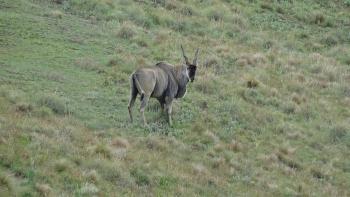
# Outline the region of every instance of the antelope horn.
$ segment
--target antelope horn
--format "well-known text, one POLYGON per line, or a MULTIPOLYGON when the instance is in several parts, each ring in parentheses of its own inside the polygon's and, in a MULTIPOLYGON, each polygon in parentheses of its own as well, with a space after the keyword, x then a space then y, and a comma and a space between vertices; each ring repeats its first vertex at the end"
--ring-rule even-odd
POLYGON ((186 55, 185 54, 182 44, 181 47, 184 59, 185 59, 186 64, 190 64, 186 55))
POLYGON ((197 65, 197 61, 199 49, 197 48, 193 62, 193 65, 197 65))

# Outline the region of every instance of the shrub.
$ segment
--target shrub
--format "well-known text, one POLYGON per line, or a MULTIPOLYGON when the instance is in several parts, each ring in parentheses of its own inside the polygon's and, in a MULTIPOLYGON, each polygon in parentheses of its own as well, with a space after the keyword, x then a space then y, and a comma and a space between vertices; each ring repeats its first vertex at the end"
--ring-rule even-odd
POLYGON ((273 11, 273 8, 271 4, 266 3, 263 3, 259 6, 263 9, 264 9, 268 10, 273 11))
POLYGON ((178 6, 179 5, 175 2, 177 1, 166 1, 166 3, 165 8, 169 10, 175 10, 178 6))
POLYGON ((350 7, 350 0, 344 0, 344 5, 348 7, 350 7))
POLYGON ((278 6, 276 9, 276 12, 280 14, 284 14, 285 12, 285 11, 282 7, 278 6))
POLYGON ((63 172, 70 169, 71 168, 71 164, 65 159, 61 159, 57 161, 56 161, 54 165, 54 169, 58 172, 63 172))
POLYGON ((51 1, 58 4, 62 4, 65 3, 63 2, 67 0, 53 0, 51 1))
POLYGON ((224 13, 222 11, 215 9, 210 10, 207 14, 207 18, 208 16, 209 20, 218 21, 216 22, 221 21, 224 19, 224 13))
POLYGON ((319 25, 320 24, 324 23, 325 21, 325 16, 321 13, 317 13, 312 17, 314 17, 313 20, 314 23, 319 25))
POLYGON ((31 112, 33 110, 33 106, 31 104, 25 103, 19 103, 17 104, 16 105, 16 111, 21 112, 26 112, 24 113, 31 112))
POLYGON ((335 36, 329 35, 328 36, 322 39, 321 42, 329 47, 330 47, 334 46, 338 44, 338 40, 335 36))
POLYGON ((63 16, 63 13, 61 11, 57 10, 52 10, 54 11, 50 11, 52 12, 48 15, 54 18, 59 18, 60 20, 63 16))
POLYGON ((141 186, 148 185, 150 184, 150 180, 149 178, 144 171, 138 168, 135 168, 130 171, 130 175, 135 178, 135 181, 137 185, 141 186))
POLYGON ((282 105, 282 109, 284 113, 289 114, 293 114, 297 112, 298 108, 297 104, 293 102, 289 101, 285 101, 282 105))
POLYGON ((80 57, 82 58, 77 58, 74 63, 75 63, 75 65, 84 70, 93 71, 99 70, 99 66, 97 62, 93 59, 89 57, 80 57))
POLYGON ((114 5, 113 1, 107 0, 70 0, 68 1, 64 1, 64 9, 74 14, 80 15, 87 18, 93 16, 98 18, 96 19, 109 19, 111 15, 109 14, 113 11, 114 5))
POLYGON ((177 182, 178 182, 176 178, 169 176, 162 176, 159 178, 158 185, 160 188, 165 190, 177 184, 177 182))
POLYGON ((334 127, 330 129, 330 133, 329 135, 331 142, 336 143, 341 141, 346 137, 348 133, 347 129, 345 125, 338 125, 334 126, 334 127))
POLYGON ((117 36, 124 39, 130 39, 136 35, 136 31, 135 28, 136 28, 133 24, 126 22, 127 23, 123 23, 119 29, 117 33, 117 36))
POLYGON ((204 67, 207 68, 212 68, 216 74, 219 74, 223 72, 222 62, 220 58, 214 55, 212 55, 207 58, 203 64, 204 67))
POLYGON ((101 155, 106 158, 110 159, 112 157, 112 153, 110 149, 110 148, 103 144, 98 144, 95 148, 95 153, 101 155))
POLYGON ((181 13, 186 16, 191 16, 196 15, 195 10, 190 6, 185 6, 181 8, 181 13))
MULTIPOLYGON (((6 175, 2 173, 0 173, 0 190, 4 190, 4 189, 8 191, 8 192, 10 195, 13 191, 13 184, 9 176, 6 175)), ((0 192, 1 194, 2 192, 2 191, 0 192)))
POLYGON ((153 25, 152 20, 150 17, 148 17, 143 9, 137 6, 127 6, 123 12, 122 16, 118 16, 118 19, 121 21, 131 21, 137 25, 142 27, 149 28, 153 25))
POLYGON ((226 13, 230 13, 230 11, 227 7, 222 4, 221 5, 217 4, 217 5, 209 7, 205 12, 204 14, 206 15, 208 19, 212 21, 219 22, 229 18, 229 17, 224 14, 226 13))
POLYGON ((259 83, 259 81, 254 78, 249 78, 251 79, 248 79, 246 84, 248 88, 254 88, 258 87, 259 83))
POLYGON ((70 113, 70 110, 68 109, 68 105, 66 101, 63 99, 55 95, 46 95, 42 97, 38 100, 39 107, 40 106, 44 106, 50 108, 53 112, 57 114, 62 115, 70 113))
POLYGON ((38 190, 36 191, 42 195, 40 196, 51 196, 52 188, 47 184, 37 184, 39 183, 35 184, 35 189, 38 190))
POLYGON ((50 117, 53 113, 53 111, 51 110, 52 109, 45 106, 43 106, 39 108, 35 110, 34 109, 34 113, 36 116, 44 118, 45 117, 50 117))
POLYGON ((215 79, 211 76, 209 74, 208 76, 198 77, 197 81, 198 81, 195 85, 195 87, 196 89, 204 94, 212 94, 217 93, 217 83, 215 79))
POLYGON ((310 172, 314 178, 321 179, 327 179, 325 180, 329 179, 329 176, 323 172, 319 169, 315 168, 312 168, 310 171, 310 172))
POLYGON ((84 195, 90 196, 94 196, 100 191, 95 184, 91 183, 84 183, 82 187, 80 189, 80 193, 84 195))
POLYGON ((248 88, 250 89, 246 89, 242 92, 242 96, 244 100, 253 104, 257 104, 261 105, 262 104, 266 104, 265 98, 264 97, 261 93, 261 92, 256 89, 252 88, 248 88))

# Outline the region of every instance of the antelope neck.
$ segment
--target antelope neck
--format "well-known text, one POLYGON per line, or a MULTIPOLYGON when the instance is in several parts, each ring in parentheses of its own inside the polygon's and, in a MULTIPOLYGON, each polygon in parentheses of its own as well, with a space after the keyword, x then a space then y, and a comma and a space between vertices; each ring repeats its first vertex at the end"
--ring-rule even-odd
POLYGON ((186 75, 186 77, 182 75, 182 71, 183 71, 182 69, 186 66, 182 65, 178 65, 180 66, 176 66, 175 69, 176 76, 175 77, 177 82, 180 87, 185 87, 190 80, 188 75, 187 77, 186 75))

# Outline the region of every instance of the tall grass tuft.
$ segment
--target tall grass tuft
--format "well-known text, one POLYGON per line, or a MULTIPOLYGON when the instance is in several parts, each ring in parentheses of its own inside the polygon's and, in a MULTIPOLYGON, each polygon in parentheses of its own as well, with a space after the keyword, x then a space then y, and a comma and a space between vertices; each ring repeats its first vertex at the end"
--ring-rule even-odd
POLYGON ((53 112, 59 115, 71 114, 71 111, 68 106, 68 102, 64 99, 55 95, 45 95, 41 97, 40 97, 38 101, 38 105, 42 107, 43 106, 50 108, 53 112))

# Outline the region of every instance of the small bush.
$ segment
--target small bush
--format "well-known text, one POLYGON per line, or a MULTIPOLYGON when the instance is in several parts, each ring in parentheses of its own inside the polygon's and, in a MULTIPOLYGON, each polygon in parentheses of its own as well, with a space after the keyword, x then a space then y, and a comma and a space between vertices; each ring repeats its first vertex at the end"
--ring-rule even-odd
POLYGON ((259 81, 254 78, 251 78, 247 80, 246 84, 248 88, 255 88, 259 86, 259 81))
POLYGON ((0 173, 0 190, 7 190, 10 195, 13 191, 13 184, 9 176, 6 175, 2 173, 0 173))
POLYGON ((47 184, 37 184, 39 183, 35 184, 35 188, 37 192, 41 194, 41 196, 50 196, 51 192, 52 192, 52 188, 47 184))
POLYGON ((343 125, 338 125, 334 126, 334 127, 330 129, 330 134, 329 134, 331 142, 336 143, 340 142, 346 137, 348 133, 347 128, 343 125))
POLYGON ((178 8, 178 3, 177 5, 176 1, 166 1, 165 9, 166 8, 168 10, 176 10, 174 9, 178 8))
POLYGON ((344 5, 348 7, 350 7, 350 0, 344 0, 344 5))
POLYGON ((176 185, 178 181, 177 180, 176 178, 169 176, 162 176, 159 178, 158 185, 160 188, 165 190, 172 187, 172 186, 176 185))
POLYGON ((54 165, 54 169, 58 172, 63 172, 69 170, 71 168, 71 164, 65 159, 61 159, 57 161, 56 161, 54 165))
POLYGON ((301 164, 295 160, 282 154, 283 153, 277 153, 278 160, 282 163, 286 165, 288 167, 295 170, 301 170, 303 168, 301 164))
POLYGON ((218 5, 214 6, 208 7, 210 8, 206 10, 205 14, 209 20, 217 22, 219 22, 229 18, 229 17, 224 14, 229 13, 230 13, 230 10, 225 6, 217 4, 218 5))
POLYGON ((65 3, 63 2, 67 0, 53 0, 51 1, 58 4, 62 4, 65 3))
POLYGON ((329 176, 321 171, 320 169, 312 168, 311 171, 312 176, 317 179, 325 179, 325 180, 329 179, 329 176))
POLYGON ((135 26, 133 24, 129 23, 126 23, 122 24, 122 25, 117 33, 117 36, 124 39, 129 39, 133 38, 136 34, 135 26))
POLYGON ((143 170, 136 168, 135 168, 130 171, 130 175, 135 178, 135 181, 137 185, 141 186, 148 185, 150 184, 150 180, 149 178, 143 170))
POLYGON ((53 111, 51 110, 52 109, 45 106, 41 106, 41 107, 35 110, 34 109, 34 114, 37 116, 42 118, 49 117, 53 114, 53 111))
POLYGON ((108 19, 111 17, 111 13, 115 6, 114 5, 113 1, 109 0, 71 0, 67 1, 64 1, 64 9, 74 14, 80 15, 88 18, 92 16, 97 18, 98 19, 108 19))
POLYGON ((55 18, 61 19, 62 18, 64 14, 59 10, 55 10, 51 11, 51 12, 44 15, 45 16, 55 18))
POLYGON ((318 24, 323 24, 325 21, 326 20, 324 15, 321 13, 318 13, 314 14, 313 22, 315 22, 313 23, 320 25, 318 24))
POLYGON ((196 89, 204 94, 212 94, 217 93, 216 82, 213 78, 214 77, 208 76, 203 76, 202 78, 198 78, 197 81, 198 81, 195 85, 195 87, 196 89))
POLYGON ((103 144, 100 144, 96 146, 95 149, 95 153, 101 155, 106 158, 110 159, 112 157, 112 153, 110 149, 110 148, 103 144))
POLYGON ((242 93, 242 96, 244 100, 253 104, 257 104, 261 105, 266 104, 265 98, 264 97, 258 89, 250 88, 249 89, 245 89, 242 93))
POLYGON ((285 101, 282 105, 282 109, 284 113, 289 114, 293 114, 297 112, 298 108, 297 104, 293 102, 289 101, 285 101))
POLYGON ((334 46, 338 44, 338 40, 335 36, 329 35, 328 36, 322 39, 321 42, 325 45, 329 47, 330 47, 334 46))
POLYGON ((265 3, 263 3, 259 6, 263 9, 273 11, 273 8, 271 4, 265 3))
POLYGON ((219 74, 223 73, 223 66, 222 62, 220 58, 214 55, 213 55, 209 57, 208 57, 203 64, 204 67, 206 68, 210 68, 214 70, 215 74, 219 74))
POLYGON ((17 104, 16 105, 16 111, 21 112, 28 113, 26 112, 31 112, 33 110, 33 106, 31 104, 25 103, 19 103, 17 104))
POLYGON ((181 13, 186 16, 191 16, 196 15, 196 13, 194 9, 190 6, 185 6, 181 8, 181 13))
POLYGON ((89 182, 97 183, 99 181, 100 177, 100 176, 96 170, 92 170, 90 171, 89 171, 85 173, 84 174, 84 175, 89 182))
POLYGON ((114 138, 111 143, 112 146, 119 148, 129 148, 130 145, 127 139, 122 138, 118 137, 119 138, 114 138))
POLYGON ((233 24, 237 25, 242 29, 244 29, 247 25, 248 23, 246 19, 239 14, 234 14, 231 16, 231 20, 233 24))
POLYGON ((80 193, 86 195, 90 196, 94 196, 100 191, 96 185, 92 183, 84 183, 82 187, 80 189, 80 193))
POLYGON ((70 110, 68 109, 68 105, 66 101, 63 99, 55 95, 48 95, 41 97, 38 101, 39 106, 44 106, 50 108, 53 112, 57 114, 62 115, 70 113, 70 110))
POLYGON ((93 59, 89 57, 80 57, 82 58, 77 58, 74 63, 75 63, 76 66, 84 70, 91 71, 96 71, 100 69, 100 67, 97 62, 93 59))
POLYGON ((284 14, 285 12, 285 10, 281 7, 278 6, 276 9, 276 12, 280 14, 284 14))

